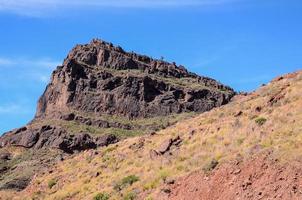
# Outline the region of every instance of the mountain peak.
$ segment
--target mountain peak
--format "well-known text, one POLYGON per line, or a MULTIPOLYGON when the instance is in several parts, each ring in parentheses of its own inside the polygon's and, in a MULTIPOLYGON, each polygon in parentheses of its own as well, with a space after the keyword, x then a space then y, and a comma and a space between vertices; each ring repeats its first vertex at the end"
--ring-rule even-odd
POLYGON ((154 59, 148 56, 143 55, 132 52, 126 52, 123 48, 119 46, 115 46, 111 43, 98 39, 93 39, 90 43, 82 45, 76 45, 70 52, 65 60, 64 65, 68 62, 73 59, 81 63, 86 64, 92 66, 97 66, 106 68, 110 68, 118 70, 136 69, 145 71, 149 73, 157 73, 158 75, 169 76, 178 77, 176 78, 185 77, 191 77, 196 75, 187 71, 184 66, 181 65, 177 66, 175 62, 171 63, 165 61, 161 59, 154 59))
POLYGON ((77 45, 71 50, 64 62, 52 75, 52 80, 44 94, 40 99, 36 117, 56 115, 61 112, 70 112, 70 110, 76 110, 82 112, 90 112, 100 114, 121 115, 131 118, 161 116, 176 113, 192 111, 197 111, 202 112, 227 103, 235 93, 232 89, 212 79, 194 74, 189 72, 182 66, 177 66, 176 64, 150 58, 150 57, 131 52, 126 52, 120 47, 98 39, 93 39, 89 44, 77 45))
MULTIPOLYGON (((94 39, 90 43, 82 45, 76 45, 70 52, 62 64, 52 74, 51 80, 39 100, 35 117, 30 123, 23 127, 6 133, 0 137, 0 147, 5 148, 11 146, 24 148, 40 152, 45 150, 54 149, 68 154, 109 145, 131 136, 150 133, 167 127, 187 117, 199 112, 204 112, 228 103, 235 94, 233 90, 212 79, 188 72, 184 67, 160 60, 155 60, 147 56, 126 52, 122 48, 103 41, 94 39)), ((24 189, 31 177, 26 177, 26 184, 16 184, 11 187, 11 180, 0 181, 0 189, 8 187, 16 189, 24 189)), ((41 163, 48 165, 55 161, 53 157, 43 154, 46 158, 40 156, 36 157, 38 153, 34 152, 33 157, 35 161, 30 163, 41 163), (46 163, 44 160, 52 160, 46 163)), ((36 170, 38 166, 29 166, 36 170)), ((15 175, 20 171, 13 171, 15 175)))

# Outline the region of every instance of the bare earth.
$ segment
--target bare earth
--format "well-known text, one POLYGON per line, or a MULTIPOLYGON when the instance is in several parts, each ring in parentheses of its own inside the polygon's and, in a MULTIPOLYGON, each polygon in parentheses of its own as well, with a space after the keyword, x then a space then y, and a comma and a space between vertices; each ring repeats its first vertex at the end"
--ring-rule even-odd
POLYGON ((199 172, 195 172, 185 177, 179 179, 174 185, 169 188, 172 192, 168 195, 161 192, 156 199, 161 200, 169 199, 170 200, 251 200, 270 199, 295 200, 302 199, 302 172, 301 163, 281 164, 269 153, 265 153, 264 155, 260 155, 246 162, 234 161, 223 164, 209 175, 199 172))

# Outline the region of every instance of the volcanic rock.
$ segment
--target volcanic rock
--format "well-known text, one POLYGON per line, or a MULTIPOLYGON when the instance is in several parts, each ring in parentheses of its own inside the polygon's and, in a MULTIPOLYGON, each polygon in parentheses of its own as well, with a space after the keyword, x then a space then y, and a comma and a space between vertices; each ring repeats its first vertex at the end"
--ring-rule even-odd
POLYGON ((98 137, 94 138, 86 133, 80 133, 75 135, 67 133, 67 131, 59 127, 47 125, 42 127, 39 129, 24 129, 25 131, 19 133, 19 130, 9 132, 2 136, 1 139, 0 148, 8 145, 15 146, 21 146, 27 148, 34 148, 38 149, 45 148, 55 148, 60 149, 67 153, 72 153, 75 151, 80 151, 89 149, 93 149, 100 146, 106 146, 115 143, 119 140, 113 135, 105 135, 98 137))
POLYGON ((95 39, 91 43, 74 47, 59 67, 52 73, 51 80, 39 100, 35 117, 27 126, 4 134, 0 139, 0 147, 11 145, 38 149, 46 147, 57 148, 69 153, 94 148, 116 142, 117 138, 111 135, 101 136, 101 138, 94 138, 89 135, 89 127, 87 133, 82 130, 78 133, 71 132, 68 128, 76 124, 102 129, 109 128, 129 130, 138 129, 145 129, 139 125, 126 122, 115 121, 113 116, 125 118, 129 120, 162 116, 184 112, 203 112, 228 103, 235 94, 232 89, 212 79, 188 72, 183 66, 178 66, 174 63, 170 63, 134 53, 125 52, 122 48, 103 41, 95 39), (61 121, 58 125, 44 126, 45 122, 50 125, 54 121, 61 121), (102 116, 110 116, 112 120, 108 120, 102 116))
MULTIPOLYGON (((52 117, 65 114, 71 110, 75 110, 86 113, 90 112, 98 114, 113 114, 125 116, 130 118, 149 117, 174 113, 193 111, 207 111, 214 107, 222 105, 227 103, 235 93, 232 89, 219 83, 212 79, 206 77, 202 77, 187 71, 184 67, 173 64, 134 53, 128 53, 119 47, 115 47, 111 44, 100 40, 94 40, 90 43, 85 45, 78 45, 69 53, 62 66, 60 66, 53 72, 51 81, 39 101, 36 116, 38 118, 52 117)), ((68 115, 66 119, 71 119, 68 115)))

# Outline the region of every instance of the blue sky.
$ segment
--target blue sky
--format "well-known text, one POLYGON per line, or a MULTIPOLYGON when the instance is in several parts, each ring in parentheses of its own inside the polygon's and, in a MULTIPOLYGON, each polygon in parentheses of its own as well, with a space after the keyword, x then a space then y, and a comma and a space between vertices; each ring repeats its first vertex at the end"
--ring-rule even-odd
POLYGON ((214 78, 234 88, 238 91, 251 91, 276 76, 285 73, 301 69, 302 47, 302 0, 170 0, 64 0, 0 0, 0 134, 13 128, 20 127, 33 118, 37 100, 44 90, 53 69, 62 62, 70 49, 77 43, 87 43, 93 38, 100 38, 121 46, 130 51, 135 51, 157 58, 164 56, 165 60, 172 61, 184 65, 191 71, 214 78))

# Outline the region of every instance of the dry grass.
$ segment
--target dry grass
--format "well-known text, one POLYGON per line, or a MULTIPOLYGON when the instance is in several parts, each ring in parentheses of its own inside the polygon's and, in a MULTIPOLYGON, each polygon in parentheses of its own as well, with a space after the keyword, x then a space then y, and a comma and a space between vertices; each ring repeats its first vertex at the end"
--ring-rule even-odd
POLYGON ((302 75, 301 71, 298 75, 272 83, 247 96, 238 96, 229 104, 220 108, 216 108, 211 111, 190 119, 180 122, 173 126, 159 132, 153 136, 143 136, 145 140, 144 147, 138 151, 128 148, 132 144, 137 142, 141 137, 130 138, 103 149, 99 149, 97 156, 94 151, 84 152, 55 166, 52 174, 42 174, 34 180, 28 189, 21 194, 25 197, 40 199, 91 199, 99 193, 105 193, 110 195, 110 199, 124 199, 131 194, 138 199, 152 199, 153 192, 168 179, 174 179, 205 167, 214 160, 221 163, 236 157, 243 159, 248 158, 252 155, 268 149, 272 150, 281 161, 286 162, 293 160, 302 160, 302 75), (179 135, 183 140, 179 149, 174 150, 170 156, 162 156, 152 160, 149 155, 150 149, 157 149, 163 141, 179 135), (136 181, 127 185, 120 190, 114 190, 114 186, 130 174, 140 178, 136 181), (280 99, 272 105, 268 103, 272 97, 281 92, 285 93, 284 97, 280 99), (58 180, 52 188, 47 187, 50 180, 58 180), (260 118, 265 120, 261 120, 261 125, 255 120, 260 118))
POLYGON ((128 125, 133 128, 129 129, 131 130, 120 128, 101 128, 96 126, 90 125, 86 125, 82 123, 74 121, 69 121, 50 119, 34 121, 31 125, 34 128, 38 128, 44 125, 50 125, 59 126, 63 128, 72 134, 85 133, 89 133, 93 135, 113 134, 122 139, 130 137, 138 136, 163 129, 178 122, 192 117, 197 115, 197 113, 191 112, 185 113, 173 114, 166 116, 161 116, 149 118, 135 119, 129 119, 125 117, 117 116, 113 115, 113 116, 106 115, 98 116, 94 113, 82 113, 75 111, 70 111, 80 116, 88 118, 92 120, 102 120, 110 123, 117 122, 123 125, 128 125))

